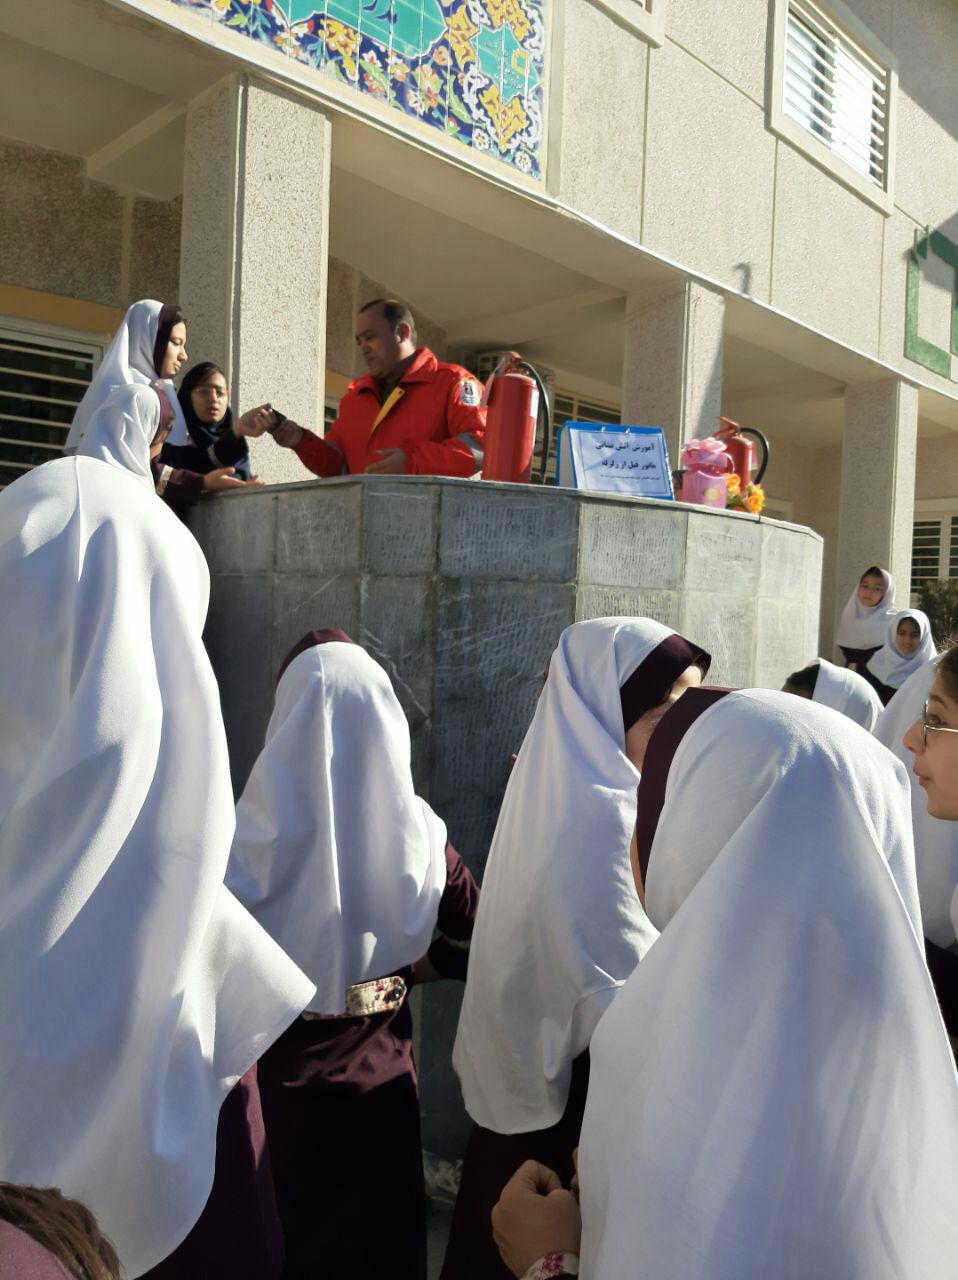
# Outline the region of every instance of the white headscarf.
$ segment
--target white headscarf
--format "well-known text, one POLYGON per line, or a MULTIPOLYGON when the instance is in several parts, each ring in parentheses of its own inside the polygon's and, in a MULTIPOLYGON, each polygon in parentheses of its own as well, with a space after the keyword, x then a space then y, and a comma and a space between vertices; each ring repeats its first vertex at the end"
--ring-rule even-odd
POLYGON ((895 613, 895 586, 893 576, 886 570, 881 570, 886 586, 885 593, 877 605, 868 607, 861 604, 858 598, 859 580, 845 605, 838 624, 835 644, 840 647, 861 650, 879 647, 884 643, 888 621, 895 613))
POLYGON ((94 414, 77 451, 78 456, 90 457, 127 471, 154 489, 150 463, 150 449, 160 423, 161 411, 159 397, 152 387, 140 384, 113 387, 106 400, 94 414))
POLYGON ((626 756, 620 687, 674 631, 652 620, 622 617, 583 621, 564 630, 551 661, 549 674, 506 791, 485 870, 453 1060, 469 1115, 479 1124, 500 1133, 530 1132, 559 1121, 567 1102, 573 1060, 588 1046, 597 1021, 657 936, 635 894, 628 851, 636 821, 636 794, 640 775, 626 756))
POLYGON ((835 665, 824 659, 818 659, 819 669, 812 701, 836 710, 871 733, 883 709, 881 701, 872 686, 858 673, 835 665))
POLYGON ((318 986, 308 1008, 319 1013, 343 1013, 347 986, 390 974, 420 958, 429 947, 446 878, 446 828, 412 787, 409 727, 385 671, 355 644, 334 642, 308 648, 292 661, 280 679, 265 743, 237 807, 237 829, 227 877, 228 886, 318 986))
POLYGON ((811 1276, 840 1280, 953 1280, 958 1249, 958 1096, 955 1067, 921 949, 913 871, 909 786, 902 767, 876 740, 835 712, 779 693, 742 691, 717 702, 692 725, 674 756, 648 868, 646 907, 662 934, 599 1025, 592 1041, 590 1086, 578 1162, 583 1214, 583 1280, 630 1280, 646 1275, 678 1280, 807 1280, 811 1276))
POLYGON ((125 471, 73 456, 40 466, 0 493, 0 952, 0 1080, 0 1180, 59 1188, 88 1205, 119 1252, 125 1276, 137 1277, 171 1253, 196 1223, 212 1186, 218 1110, 231 1088, 306 1005, 314 987, 222 885, 235 822, 226 745, 216 683, 201 640, 209 593, 209 572, 194 538, 161 502, 147 501, 125 471))
POLYGON ((924 935, 937 946, 948 947, 956 943, 956 930, 951 918, 950 907, 958 882, 958 823, 934 818, 928 812, 927 797, 913 772, 914 756, 903 744, 904 734, 920 719, 923 706, 935 680, 938 660, 937 654, 910 676, 892 698, 882 713, 874 731, 876 738, 895 754, 907 770, 911 786, 912 812, 917 877, 924 935))
MULTIPOLYGON (((163 304, 156 300, 145 299, 136 302, 129 307, 89 386, 77 407, 64 448, 69 454, 77 450, 97 411, 106 401, 114 387, 135 384, 148 386, 162 382, 154 363, 154 351, 163 304)), ((172 380, 164 379, 161 384, 168 392, 175 421, 170 440, 173 444, 181 441, 172 437, 187 434, 185 422, 172 380)))
POLYGON ((908 677, 938 655, 932 636, 929 618, 919 610, 906 609, 894 616, 888 623, 884 646, 868 660, 867 669, 880 683, 898 689, 908 677), (919 647, 914 653, 903 655, 897 647, 897 627, 905 619, 911 619, 918 625, 920 634, 919 647))

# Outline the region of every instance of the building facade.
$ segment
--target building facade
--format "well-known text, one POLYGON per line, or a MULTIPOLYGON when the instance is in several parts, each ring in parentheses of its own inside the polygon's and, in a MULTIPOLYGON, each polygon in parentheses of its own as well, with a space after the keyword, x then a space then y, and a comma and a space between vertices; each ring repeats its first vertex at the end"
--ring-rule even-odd
MULTIPOLYGON (((958 11, 950 0, 742 0, 718 10, 697 0, 286 0, 11 0, 0 17, 5 108, 0 119, 0 481, 57 452, 75 403, 124 307, 142 295, 179 300, 188 316, 190 359, 214 359, 228 369, 235 406, 270 401, 304 425, 320 426, 358 368, 352 335, 357 305, 384 292, 403 297, 418 315, 421 339, 441 355, 481 367, 496 350, 515 349, 549 373, 558 416, 664 425, 674 455, 683 440, 710 433, 719 414, 765 431, 773 448, 766 484, 770 514, 809 526, 825 537, 821 651, 830 654, 835 615, 866 564, 889 565, 907 602, 914 552, 916 577, 958 574, 958 94, 958 11)), ((296 458, 266 441, 255 445, 255 466, 270 481, 308 478, 296 458)))

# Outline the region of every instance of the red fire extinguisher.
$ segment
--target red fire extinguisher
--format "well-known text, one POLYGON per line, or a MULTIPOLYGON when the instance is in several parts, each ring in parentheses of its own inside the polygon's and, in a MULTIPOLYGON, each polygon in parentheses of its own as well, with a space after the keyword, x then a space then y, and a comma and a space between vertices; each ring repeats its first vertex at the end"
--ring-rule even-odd
POLYGON ((721 440, 734 465, 732 469, 740 480, 743 494, 749 483, 759 484, 764 476, 769 458, 769 446, 767 438, 758 430, 751 428, 742 428, 732 420, 720 416, 717 420, 724 424, 716 433, 716 437, 721 440), (753 478, 752 471, 756 466, 756 447, 746 436, 754 436, 762 446, 763 454, 762 460, 753 478))
POLYGON ((543 442, 539 481, 543 481, 547 467, 551 428, 547 391, 538 371, 515 352, 507 352, 502 358, 485 385, 482 403, 488 406, 482 472, 482 479, 518 483, 530 483, 537 426, 540 417, 543 423, 543 442))

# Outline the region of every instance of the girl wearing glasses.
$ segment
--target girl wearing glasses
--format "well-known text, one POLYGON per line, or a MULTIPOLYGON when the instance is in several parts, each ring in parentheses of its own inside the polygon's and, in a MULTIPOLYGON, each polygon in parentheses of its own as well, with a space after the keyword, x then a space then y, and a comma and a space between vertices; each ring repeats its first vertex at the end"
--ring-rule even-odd
MULTIPOLYGON (((948 1030, 952 1036, 958 1035, 958 956, 954 949, 958 942, 958 830, 953 824, 958 821, 958 645, 948 650, 921 682, 921 672, 912 678, 898 696, 903 702, 911 690, 920 695, 933 673, 933 679, 919 716, 904 735, 903 745, 914 755, 913 775, 926 797, 926 810, 919 795, 912 795, 917 865, 927 958, 948 1030)), ((897 697, 884 715, 890 718, 896 710, 897 697)), ((875 734, 884 740, 882 731, 884 716, 875 734)))

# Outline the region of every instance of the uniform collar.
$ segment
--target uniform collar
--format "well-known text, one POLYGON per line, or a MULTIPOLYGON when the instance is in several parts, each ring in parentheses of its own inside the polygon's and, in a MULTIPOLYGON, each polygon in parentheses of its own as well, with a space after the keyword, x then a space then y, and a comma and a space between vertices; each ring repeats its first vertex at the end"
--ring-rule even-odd
MULTIPOLYGON (((407 383, 430 382, 434 380, 438 367, 438 360, 432 351, 427 347, 421 347, 415 352, 412 362, 396 385, 402 385, 407 383)), ((378 381, 370 374, 366 374, 358 382, 358 389, 363 390, 379 391, 378 381)))

